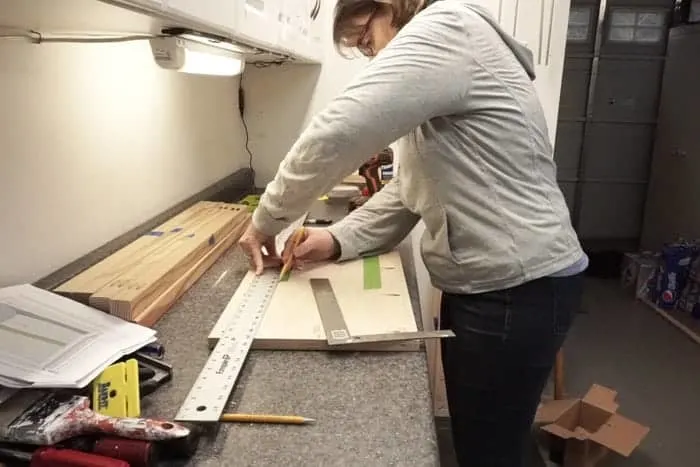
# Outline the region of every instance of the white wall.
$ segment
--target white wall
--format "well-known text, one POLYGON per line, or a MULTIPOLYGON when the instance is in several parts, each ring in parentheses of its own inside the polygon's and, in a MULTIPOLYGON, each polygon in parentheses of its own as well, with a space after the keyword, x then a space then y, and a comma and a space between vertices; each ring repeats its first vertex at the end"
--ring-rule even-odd
POLYGON ((91 45, 48 44, 37 46, 19 42, 0 41, 0 286, 35 280, 84 255, 247 164, 243 151, 237 100, 238 79, 183 75, 158 69, 152 60, 147 42, 91 45))
POLYGON ((320 34, 324 41, 324 56, 323 65, 287 65, 257 69, 251 66, 244 72, 243 87, 246 93, 246 121, 250 130, 250 147, 254 155, 254 167, 256 171, 256 182, 258 186, 263 186, 273 178, 280 162, 312 116, 319 111, 335 96, 339 94, 352 77, 367 63, 365 58, 348 59, 339 55, 332 44, 331 27, 335 2, 322 2, 322 10, 319 17, 325 28, 320 34))

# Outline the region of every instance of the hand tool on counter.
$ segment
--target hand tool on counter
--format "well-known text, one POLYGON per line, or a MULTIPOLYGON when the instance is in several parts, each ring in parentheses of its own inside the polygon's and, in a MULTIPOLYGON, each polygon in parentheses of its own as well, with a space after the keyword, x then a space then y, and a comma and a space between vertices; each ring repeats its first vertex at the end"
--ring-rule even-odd
POLYGON ((0 440, 12 442, 41 445, 52 445, 80 435, 97 434, 110 435, 133 439, 152 441, 179 440, 191 435, 190 429, 176 422, 139 418, 116 418, 99 414, 90 409, 89 397, 77 395, 24 390, 6 402, 0 415, 0 440))
MULTIPOLYGON (((154 467, 158 464, 157 446, 152 442, 112 437, 97 438, 89 436, 73 438, 49 447, 57 450, 81 452, 123 461, 131 467, 154 467)), ((12 443, 0 443, 0 458, 4 455, 9 458, 21 460, 20 456, 16 456, 12 454, 21 454, 22 458, 28 454, 32 454, 46 450, 45 446, 38 449, 36 445, 12 443)))
POLYGON ((257 423, 282 424, 292 424, 301 425, 315 423, 314 419, 299 416, 283 415, 253 414, 232 413, 230 414, 223 414, 220 419, 221 422, 257 423))
POLYGON ((58 447, 78 450, 123 460, 127 462, 132 467, 153 467, 166 460, 183 459, 190 458, 196 450, 199 439, 199 433, 195 426, 191 431, 191 435, 185 438, 161 441, 152 441, 138 440, 109 436, 84 436, 72 438, 56 445, 58 447))
POLYGON ((92 408, 97 413, 113 417, 139 417, 141 413, 139 383, 140 378, 138 361, 134 358, 108 366, 92 383, 92 408))
POLYGON ((371 196, 380 191, 382 187, 381 166, 393 163, 393 149, 387 148, 375 155, 366 162, 360 166, 358 170, 359 174, 364 178, 367 190, 365 194, 356 197, 350 200, 349 210, 351 211, 365 203, 371 196))
POLYGON ((0 447, 0 457, 10 460, 28 463, 30 467, 132 467, 130 464, 123 460, 103 456, 69 449, 62 449, 51 447, 43 447, 31 452, 5 447, 0 447))
POLYGON ((139 369, 139 391, 141 398, 144 398, 152 393, 161 386, 172 380, 173 369, 171 365, 160 359, 149 354, 139 351, 129 356, 134 358, 138 361, 139 369))
POLYGON ((91 452, 95 454, 126 461, 130 467, 154 467, 158 461, 158 451, 154 442, 108 437, 96 439, 92 446, 91 452))
POLYGON ((164 358, 165 352, 165 347, 161 344, 157 342, 147 344, 147 345, 139 349, 138 353, 149 355, 155 358, 161 359, 164 358))
POLYGON ((175 421, 213 424, 218 423, 233 389, 270 301, 279 281, 279 275, 273 270, 268 270, 259 275, 254 276, 242 300, 235 307, 235 311, 217 342, 175 417, 175 421))
POLYGON ((447 338, 455 336, 454 331, 449 330, 399 332, 382 334, 364 335, 352 335, 347 326, 341 309, 329 280, 324 278, 313 278, 309 280, 329 346, 369 343, 405 341, 410 340, 436 338, 447 338))

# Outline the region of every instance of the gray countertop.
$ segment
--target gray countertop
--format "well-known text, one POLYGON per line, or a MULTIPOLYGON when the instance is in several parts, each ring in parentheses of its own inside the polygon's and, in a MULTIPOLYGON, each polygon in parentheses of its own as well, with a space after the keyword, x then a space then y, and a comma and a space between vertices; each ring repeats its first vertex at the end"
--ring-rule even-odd
MULTIPOLYGON (((318 351, 252 351, 230 400, 228 412, 295 414, 317 419, 314 425, 294 426, 251 424, 221 424, 217 432, 202 439, 196 455, 187 466, 437 466, 439 460, 428 380, 425 352, 333 353, 318 351)), ((220 259, 180 300, 156 326, 160 341, 166 348, 166 360, 174 366, 173 380, 142 401, 144 415, 173 418, 208 357, 207 336, 246 272, 248 262, 238 248, 233 248, 220 259)))

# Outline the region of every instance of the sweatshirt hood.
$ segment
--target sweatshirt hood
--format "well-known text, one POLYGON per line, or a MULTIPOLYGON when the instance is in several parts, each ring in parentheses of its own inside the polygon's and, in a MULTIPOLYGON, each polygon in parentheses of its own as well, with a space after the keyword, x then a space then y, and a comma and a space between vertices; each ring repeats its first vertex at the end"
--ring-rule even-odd
POLYGON ((472 4, 467 4, 467 7, 477 13, 495 29, 506 44, 513 52, 516 57, 526 71, 531 80, 534 80, 536 77, 533 52, 530 49, 505 32, 493 17, 487 9, 481 6, 472 4))

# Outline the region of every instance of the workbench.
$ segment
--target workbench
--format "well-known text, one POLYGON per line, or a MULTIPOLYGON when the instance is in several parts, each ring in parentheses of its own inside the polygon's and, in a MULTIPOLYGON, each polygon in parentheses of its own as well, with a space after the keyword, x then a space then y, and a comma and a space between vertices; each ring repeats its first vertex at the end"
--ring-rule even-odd
MULTIPOLYGON (((227 412, 293 414, 316 419, 316 424, 302 426, 251 424, 221 424, 217 433, 202 439, 196 456, 184 466, 418 466, 433 467, 439 465, 439 460, 425 352, 373 352, 275 351, 252 351, 232 395, 227 412)), ((237 247, 230 250, 191 288, 156 326, 160 341, 166 348, 165 358, 174 368, 173 380, 142 401, 144 416, 173 418, 208 357, 207 336, 247 271, 249 261, 237 247)), ((411 273, 410 252, 402 251, 413 308, 418 310, 415 280, 411 273)), ((316 211, 319 217, 327 213, 316 211)))

